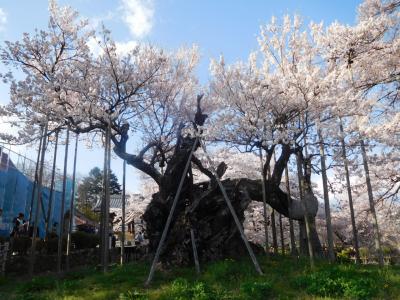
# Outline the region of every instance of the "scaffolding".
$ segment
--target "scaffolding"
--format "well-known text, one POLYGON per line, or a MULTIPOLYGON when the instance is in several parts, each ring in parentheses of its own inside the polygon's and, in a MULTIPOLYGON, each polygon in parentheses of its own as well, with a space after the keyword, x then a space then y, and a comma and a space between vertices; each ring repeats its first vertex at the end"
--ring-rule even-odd
MULTIPOLYGON (((35 177, 36 162, 0 144, 0 207, 3 211, 0 226, 0 236, 6 237, 9 236, 12 230, 14 218, 20 213, 24 214, 26 220, 28 220, 30 211, 34 214, 37 203, 37 193, 33 193, 35 177)), ((49 163, 45 163, 44 168, 41 209, 38 220, 39 235, 42 239, 45 234, 45 225, 49 200, 51 177, 51 168, 49 163)), ((54 191, 53 196, 53 204, 51 209, 49 222, 50 228, 58 233, 60 232, 59 223, 60 225, 61 197, 62 183, 63 175, 57 170, 55 177, 54 191)), ((69 207, 71 198, 72 184, 71 178, 67 178, 67 182, 66 207, 69 207)), ((30 219, 35 220, 35 214, 30 219)))

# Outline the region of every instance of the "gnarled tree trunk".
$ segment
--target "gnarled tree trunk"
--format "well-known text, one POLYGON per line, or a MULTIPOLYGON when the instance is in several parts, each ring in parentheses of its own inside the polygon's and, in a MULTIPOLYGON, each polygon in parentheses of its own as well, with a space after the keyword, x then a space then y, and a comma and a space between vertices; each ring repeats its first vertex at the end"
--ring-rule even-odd
MULTIPOLYGON (((190 171, 188 173, 186 179, 161 256, 161 262, 175 264, 193 264, 190 228, 194 228, 200 261, 207 261, 227 257, 236 257, 246 255, 246 249, 219 188, 212 179, 208 182, 193 184, 190 171)), ((183 167, 187 160, 192 140, 186 139, 176 151, 167 168, 160 185, 160 192, 154 194, 152 199, 144 214, 147 229, 147 235, 150 241, 149 248, 150 252, 154 252, 158 244, 182 173, 183 167)), ((240 179, 226 179, 222 181, 239 219, 243 224, 244 218, 244 212, 251 201, 257 201, 262 202, 262 180, 240 179)), ((273 177, 266 182, 267 192, 267 203, 274 209, 285 216, 294 219, 304 221, 304 209, 299 200, 288 197, 275 182, 273 177)), ((312 224, 311 228, 312 244, 316 254, 321 253, 321 247, 315 226, 315 217, 318 207, 318 203, 310 188, 305 191, 305 199, 308 203, 308 213, 312 224)), ((262 248, 254 245, 254 248, 262 252, 262 248)))

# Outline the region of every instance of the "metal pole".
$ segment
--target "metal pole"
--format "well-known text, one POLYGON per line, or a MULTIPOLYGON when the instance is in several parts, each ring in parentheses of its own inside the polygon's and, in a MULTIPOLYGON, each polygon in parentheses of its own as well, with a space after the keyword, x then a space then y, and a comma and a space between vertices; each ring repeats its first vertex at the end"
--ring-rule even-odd
POLYGON ((55 135, 56 141, 55 139, 55 144, 53 162, 51 180, 50 186, 49 201, 47 215, 47 220, 45 228, 45 239, 49 238, 48 237, 49 231, 49 224, 51 216, 53 198, 54 194, 54 185, 55 177, 56 161, 57 157, 58 139, 58 131, 56 131, 55 135))
POLYGON ((224 187, 223 186, 210 158, 203 143, 201 141, 200 143, 208 161, 210 166, 211 170, 215 177, 222 193, 230 211, 244 243, 251 258, 257 272, 261 275, 263 274, 256 257, 244 233, 244 231, 229 198, 224 187))
POLYGON ((71 241, 71 235, 73 227, 74 206, 75 192, 76 171, 77 155, 78 143, 78 139, 79 135, 77 133, 76 135, 76 139, 75 143, 74 156, 73 171, 72 184, 72 188, 70 204, 70 212, 69 225, 67 239, 66 263, 66 269, 69 270, 70 266, 70 261, 71 241))
POLYGON ((165 241, 170 224, 181 192, 189 167, 191 163, 191 159, 194 151, 195 151, 199 139, 197 136, 194 142, 186 164, 180 180, 180 182, 172 204, 165 226, 154 257, 147 280, 146 279, 145 285, 148 286, 152 280, 155 271, 155 267, 158 262, 162 247, 165 241))
POLYGON ((266 180, 265 176, 263 158, 262 151, 261 147, 259 148, 260 166, 262 179, 262 183, 263 203, 264 225, 265 243, 265 251, 266 255, 269 255, 269 247, 268 228, 268 210, 266 200, 266 180))
POLYGON ((125 260, 125 246, 124 248, 125 242, 125 219, 126 191, 126 162, 124 159, 123 164, 123 170, 122 189, 122 222, 121 227, 122 225, 121 244, 121 251, 120 264, 123 265, 125 260))
POLYGON ((64 166, 63 175, 62 197, 61 206, 60 220, 59 222, 60 226, 58 240, 58 244, 57 265, 57 272, 60 274, 62 271, 62 255, 64 224, 64 211, 66 192, 67 170, 68 158, 69 136, 69 132, 70 130, 69 125, 67 128, 65 146, 64 166))
POLYGON ((46 123, 45 125, 41 150, 40 168, 38 181, 37 188, 37 203, 35 213, 35 220, 33 228, 32 239, 32 243, 30 251, 29 276, 31 277, 33 274, 35 261, 36 243, 37 231, 39 219, 41 200, 42 186, 44 163, 46 147, 46 139, 48 127, 48 122, 46 119, 46 123))

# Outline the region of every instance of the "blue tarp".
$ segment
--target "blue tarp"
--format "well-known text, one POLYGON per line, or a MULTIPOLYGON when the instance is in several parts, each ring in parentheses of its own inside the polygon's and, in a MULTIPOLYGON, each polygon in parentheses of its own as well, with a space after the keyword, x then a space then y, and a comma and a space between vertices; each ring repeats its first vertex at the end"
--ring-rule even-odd
MULTIPOLYGON (((7 155, 3 154, 0 163, 0 206, 3 210, 2 223, 0 226, 0 236, 9 236, 12 230, 12 221, 19 213, 23 213, 28 221, 32 196, 32 191, 34 184, 31 180, 15 167, 11 160, 4 159, 7 155)), ((42 200, 43 206, 39 213, 39 234, 43 239, 45 232, 45 217, 47 217, 50 190, 46 187, 42 187, 42 200), (42 213, 45 212, 46 216, 42 213)), ((57 189, 53 194, 54 195, 50 220, 50 229, 55 222, 60 225, 61 205, 62 193, 57 189)), ((69 211, 71 196, 72 182, 68 177, 67 182, 66 196, 64 212, 69 211)), ((34 221, 37 204, 37 190, 36 190, 33 203, 32 216, 32 221, 34 221)), ((56 182, 55 186, 61 186, 62 182, 56 182)), ((56 231, 59 231, 58 226, 56 231)))

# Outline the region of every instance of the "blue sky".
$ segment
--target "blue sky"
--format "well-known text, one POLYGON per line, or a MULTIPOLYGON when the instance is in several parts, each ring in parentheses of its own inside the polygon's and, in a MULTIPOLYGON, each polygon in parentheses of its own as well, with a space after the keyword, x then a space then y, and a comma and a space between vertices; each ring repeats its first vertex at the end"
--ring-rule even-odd
MULTIPOLYGON (((198 69, 198 75, 201 82, 206 84, 208 77, 208 68, 209 60, 223 54, 227 63, 246 59, 250 51, 257 49, 256 37, 259 32, 260 25, 266 24, 273 15, 279 18, 286 14, 298 14, 302 16, 305 23, 312 21, 328 24, 336 20, 344 23, 353 24, 356 20, 356 10, 361 1, 357 0, 337 0, 333 1, 313 0, 288 0, 284 1, 254 0, 133 0, 59 0, 60 5, 69 5, 79 11, 82 16, 90 19, 93 26, 97 26, 103 22, 112 32, 114 39, 122 45, 128 46, 133 43, 140 42, 150 43, 168 50, 173 50, 183 46, 198 45, 201 55, 201 59, 198 69)), ((45 28, 48 20, 48 0, 0 0, 0 41, 9 40, 13 41, 21 39, 23 32, 31 32, 36 28, 45 28)), ((87 174, 90 169, 102 164, 102 149, 89 150, 80 145, 78 161, 78 172, 82 175, 87 174)), ((127 189, 133 192, 140 188, 138 173, 128 166, 127 183, 127 189)), ((9 98, 7 86, 0 82, 0 104, 6 104, 9 98)), ((112 162, 112 168, 121 179, 122 162, 115 157, 112 162)), ((34 159, 36 150, 23 147, 12 148, 34 159)), ((62 158, 59 154, 58 166, 62 167, 62 158)), ((0 65, 0 72, 5 69, 0 65)))

